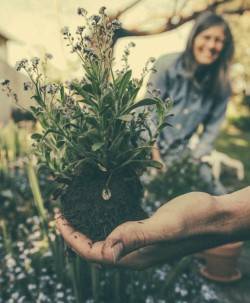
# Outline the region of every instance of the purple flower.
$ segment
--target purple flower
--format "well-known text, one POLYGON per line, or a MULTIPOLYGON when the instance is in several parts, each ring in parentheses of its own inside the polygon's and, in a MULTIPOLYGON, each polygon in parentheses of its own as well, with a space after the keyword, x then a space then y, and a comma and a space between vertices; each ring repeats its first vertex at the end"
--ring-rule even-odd
POLYGON ((130 42, 128 45, 129 48, 134 47, 137 45, 133 42, 130 42))
POLYGON ((100 20, 101 19, 100 16, 96 15, 94 15, 90 17, 90 20, 94 22, 94 24, 97 24, 100 20))
POLYGON ((104 6, 99 9, 99 14, 103 15, 105 13, 106 7, 104 6))
POLYGON ((40 58, 36 57, 33 57, 31 60, 32 65, 35 67, 39 64, 40 58))
POLYGON ((85 27, 83 26, 78 26, 76 32, 76 34, 82 34, 83 30, 84 32, 85 27))
POLYGON ((70 27, 66 26, 61 29, 61 33, 64 35, 69 35, 70 31, 69 33, 69 28, 70 27))
POLYGON ((19 71, 23 68, 26 68, 28 63, 28 60, 27 59, 23 59, 21 60, 16 62, 15 68, 18 72, 19 71))
POLYGON ((45 53, 45 58, 49 60, 51 60, 53 57, 53 55, 49 53, 45 53))
POLYGON ((87 15, 87 11, 83 8, 80 8, 80 6, 77 10, 77 14, 82 16, 86 16, 87 15))
POLYGON ((26 91, 32 89, 32 83, 29 81, 23 83, 24 89, 26 91))
POLYGON ((6 86, 9 85, 10 81, 11 80, 5 79, 4 79, 0 81, 0 83, 2 86, 6 86))

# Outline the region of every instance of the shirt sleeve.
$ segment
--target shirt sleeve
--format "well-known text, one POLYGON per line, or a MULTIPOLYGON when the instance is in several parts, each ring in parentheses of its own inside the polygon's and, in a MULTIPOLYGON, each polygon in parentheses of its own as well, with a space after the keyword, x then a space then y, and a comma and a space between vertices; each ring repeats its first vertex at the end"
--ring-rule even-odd
POLYGON ((204 155, 208 154, 212 151, 214 142, 219 133, 220 128, 223 121, 224 120, 228 102, 229 101, 230 93, 228 93, 221 101, 217 100, 215 104, 211 109, 208 115, 203 124, 204 129, 202 134, 200 137, 198 144, 195 149, 194 153, 193 153, 196 158, 200 158, 204 155))

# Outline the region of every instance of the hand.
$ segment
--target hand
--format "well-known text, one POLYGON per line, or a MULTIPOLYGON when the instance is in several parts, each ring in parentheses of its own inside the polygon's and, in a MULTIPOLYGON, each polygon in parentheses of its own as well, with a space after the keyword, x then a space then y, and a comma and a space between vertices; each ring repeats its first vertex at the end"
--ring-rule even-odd
POLYGON ((94 242, 90 240, 87 236, 75 231, 61 215, 58 215, 56 219, 58 228, 68 245, 78 254, 82 257, 90 261, 105 264, 110 264, 129 267, 135 269, 143 269, 156 264, 178 258, 209 248, 236 241, 240 241, 249 239, 250 231, 250 206, 249 202, 250 190, 250 186, 231 194, 215 197, 205 193, 195 192, 183 195, 176 198, 159 208, 153 216, 147 219, 139 221, 133 221, 122 224, 113 230, 104 241, 94 242))
POLYGON ((56 224, 59 231, 68 245, 80 256, 92 262, 106 264, 110 264, 129 267, 135 269, 140 269, 148 267, 161 262, 166 256, 167 245, 161 242, 167 239, 169 234, 175 234, 175 223, 179 222, 172 217, 166 220, 166 212, 162 206, 151 218, 139 221, 133 221, 124 223, 119 226, 103 241, 94 242, 86 236, 73 229, 60 213, 56 215, 56 224))
POLYGON ((57 228, 70 248, 81 257, 91 262, 99 263, 108 265, 108 264, 125 267, 133 269, 143 269, 158 263, 160 259, 165 259, 165 255, 164 251, 168 248, 161 244, 149 245, 145 247, 140 247, 146 245, 146 242, 144 236, 144 228, 141 228, 145 220, 137 222, 127 222, 121 225, 111 233, 106 241, 102 241, 94 242, 85 235, 73 229, 68 222, 61 216, 63 215, 59 214, 55 217, 57 228), (127 246, 125 251, 123 244, 114 243, 115 236, 120 235, 123 239, 123 235, 127 235, 127 233, 130 233, 130 237, 125 242, 127 246), (130 250, 135 250, 131 253, 129 253, 118 261, 119 254, 125 254, 125 252, 130 250))

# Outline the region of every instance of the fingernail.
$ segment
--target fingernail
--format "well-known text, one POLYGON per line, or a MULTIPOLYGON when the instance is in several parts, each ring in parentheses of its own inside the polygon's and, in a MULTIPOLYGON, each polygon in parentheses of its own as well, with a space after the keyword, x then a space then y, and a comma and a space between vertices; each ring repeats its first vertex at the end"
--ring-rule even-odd
POLYGON ((118 262, 121 257, 121 254, 124 248, 123 243, 121 242, 117 242, 112 248, 113 255, 113 259, 114 263, 118 262))

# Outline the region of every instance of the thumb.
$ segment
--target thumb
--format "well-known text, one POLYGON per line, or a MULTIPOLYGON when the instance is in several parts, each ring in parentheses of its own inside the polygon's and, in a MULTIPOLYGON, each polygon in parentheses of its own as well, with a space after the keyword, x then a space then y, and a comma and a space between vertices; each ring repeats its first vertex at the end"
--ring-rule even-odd
POLYGON ((102 253, 104 258, 113 263, 117 263, 122 257, 131 252, 137 249, 145 246, 150 244, 149 230, 149 218, 144 220, 127 222, 120 225, 115 229, 111 233, 106 239, 103 248, 102 253))

